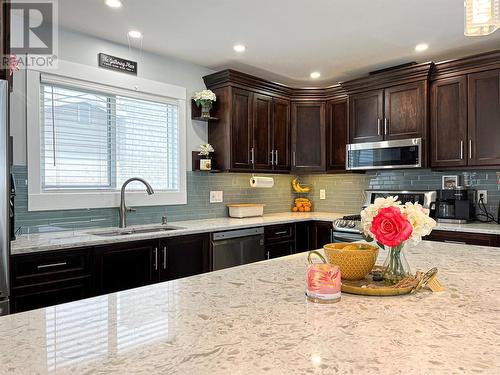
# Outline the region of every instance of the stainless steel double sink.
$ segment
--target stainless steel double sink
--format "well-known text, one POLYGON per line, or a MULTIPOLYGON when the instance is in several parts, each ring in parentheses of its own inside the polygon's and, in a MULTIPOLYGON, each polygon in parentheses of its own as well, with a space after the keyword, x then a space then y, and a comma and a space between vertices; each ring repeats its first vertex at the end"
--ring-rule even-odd
POLYGON ((89 232, 89 234, 106 237, 121 236, 126 236, 136 234, 142 234, 164 232, 176 230, 185 229, 184 227, 175 226, 169 225, 165 225, 160 227, 146 228, 130 228, 116 229, 108 231, 99 231, 89 232))

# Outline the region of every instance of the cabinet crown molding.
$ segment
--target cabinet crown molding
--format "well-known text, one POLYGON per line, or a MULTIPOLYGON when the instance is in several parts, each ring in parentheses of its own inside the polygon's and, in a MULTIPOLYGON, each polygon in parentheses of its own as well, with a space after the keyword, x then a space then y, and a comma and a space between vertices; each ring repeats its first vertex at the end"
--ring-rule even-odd
POLYGON ((500 49, 488 52, 479 54, 458 59, 448 60, 436 63, 431 76, 431 80, 435 80, 439 79, 448 78, 455 76, 487 70, 500 68, 500 49))
POLYGON ((430 76, 434 63, 432 62, 426 62, 404 67, 384 70, 383 72, 377 73, 357 79, 341 82, 340 85, 345 89, 348 94, 373 90, 419 81, 428 80, 430 76))
POLYGON ((226 69, 203 77, 206 87, 210 89, 215 89, 229 86, 241 88, 254 91, 258 93, 276 96, 294 101, 325 100, 343 97, 347 94, 343 87, 339 84, 326 87, 312 88, 297 88, 274 82, 269 81, 258 77, 230 69, 226 69))

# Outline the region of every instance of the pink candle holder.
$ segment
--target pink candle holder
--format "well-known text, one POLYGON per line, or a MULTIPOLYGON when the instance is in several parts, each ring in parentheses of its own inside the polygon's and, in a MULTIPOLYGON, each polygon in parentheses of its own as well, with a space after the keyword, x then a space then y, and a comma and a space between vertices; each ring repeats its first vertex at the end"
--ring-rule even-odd
POLYGON ((334 303, 340 301, 341 295, 341 276, 340 269, 337 265, 329 264, 323 256, 318 251, 311 251, 308 255, 308 259, 309 265, 307 269, 307 288, 306 295, 309 301, 320 303, 334 303), (311 260, 313 255, 318 257, 323 263, 315 263, 311 260))

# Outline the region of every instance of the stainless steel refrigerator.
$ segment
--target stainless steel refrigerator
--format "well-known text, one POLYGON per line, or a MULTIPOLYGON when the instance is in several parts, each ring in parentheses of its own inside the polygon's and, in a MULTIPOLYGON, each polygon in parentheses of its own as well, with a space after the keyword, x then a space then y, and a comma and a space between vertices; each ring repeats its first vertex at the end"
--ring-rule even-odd
POLYGON ((9 212, 10 177, 9 144, 8 107, 8 82, 0 79, 0 315, 4 315, 9 313, 9 257, 10 253, 9 212))

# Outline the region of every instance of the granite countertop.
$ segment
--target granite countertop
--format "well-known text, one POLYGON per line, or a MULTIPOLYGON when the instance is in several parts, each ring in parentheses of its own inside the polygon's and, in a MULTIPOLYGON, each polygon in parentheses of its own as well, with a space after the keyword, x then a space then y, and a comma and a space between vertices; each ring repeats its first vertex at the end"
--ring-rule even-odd
MULTIPOLYGON (((221 218, 194 220, 172 222, 168 224, 182 229, 160 232, 105 237, 93 234, 118 229, 116 228, 107 228, 65 231, 20 235, 16 240, 11 242, 11 255, 71 248, 101 245, 105 244, 150 239, 227 230, 294 222, 315 220, 322 221, 332 221, 343 216, 343 214, 322 212, 300 213, 285 212, 281 213, 266 214, 262 217, 242 218, 221 218)), ((131 226, 126 229, 137 228, 158 227, 158 225, 131 226)))
MULTIPOLYGON (((100 236, 95 233, 118 229, 116 228, 108 228, 76 230, 20 235, 16 240, 11 242, 11 254, 13 255, 72 248, 102 245, 106 244, 184 235, 235 229, 285 223, 316 220, 317 221, 332 221, 345 215, 338 213, 321 212, 299 213, 285 212, 268 214, 261 217, 245 218, 241 219, 235 218, 221 218, 181 221, 169 223, 169 224, 183 229, 161 232, 135 234, 124 236, 100 236)), ((436 229, 450 231, 458 231, 474 233, 500 234, 500 225, 496 224, 477 223, 463 224, 444 224, 440 223, 436 229)), ((160 225, 140 225, 127 228, 138 228, 156 227, 160 225)))
POLYGON ((313 304, 304 297, 306 258, 304 253, 144 287, 0 318, 0 360, 2 372, 10 374, 213 374, 344 374, 351 373, 374 374, 456 374, 469 373, 500 374, 500 331, 498 322, 500 299, 500 290, 496 284, 500 269, 500 258, 493 248, 426 242, 409 249, 408 257, 414 269, 427 270, 433 266, 439 267, 439 279, 448 290, 437 294, 426 290, 410 295, 380 298, 342 294, 341 302, 331 305, 313 304))

